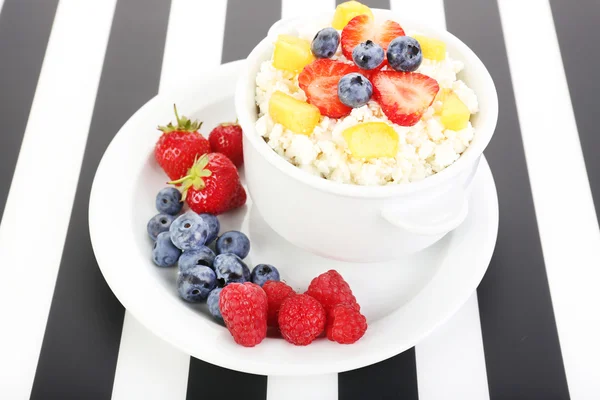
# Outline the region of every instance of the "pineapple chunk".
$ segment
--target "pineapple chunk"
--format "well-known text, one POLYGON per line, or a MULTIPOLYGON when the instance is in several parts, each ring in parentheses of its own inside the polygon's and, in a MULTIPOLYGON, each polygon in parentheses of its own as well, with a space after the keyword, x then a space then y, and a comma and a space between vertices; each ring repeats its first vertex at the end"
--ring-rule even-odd
POLYGON ((269 113, 274 122, 279 123, 288 129, 296 133, 310 136, 320 119, 321 115, 318 108, 312 105, 297 99, 280 91, 276 91, 272 95, 269 101, 269 113))
POLYGON ((347 24, 350 20, 359 15, 367 14, 372 20, 374 17, 372 12, 369 7, 356 1, 348 1, 338 5, 335 11, 332 23, 333 28, 338 30, 342 30, 347 24))
POLYGON ((440 112, 441 121, 445 128, 457 131, 466 128, 471 115, 468 108, 453 91, 444 91, 442 98, 443 103, 440 112))
POLYGON ((398 136, 394 129, 389 125, 383 122, 369 122, 367 123, 362 123, 346 129, 342 134, 348 145, 353 156, 361 158, 395 157, 398 150, 398 136))
POLYGON ((299 72, 307 65, 315 60, 311 50, 311 45, 309 41, 290 35, 280 34, 275 44, 273 59, 273 66, 278 69, 285 70, 292 72, 299 72))
POLYGON ((442 41, 434 38, 418 35, 413 35, 413 38, 417 40, 420 44, 423 56, 425 58, 437 61, 441 61, 445 59, 446 55, 446 44, 442 41))

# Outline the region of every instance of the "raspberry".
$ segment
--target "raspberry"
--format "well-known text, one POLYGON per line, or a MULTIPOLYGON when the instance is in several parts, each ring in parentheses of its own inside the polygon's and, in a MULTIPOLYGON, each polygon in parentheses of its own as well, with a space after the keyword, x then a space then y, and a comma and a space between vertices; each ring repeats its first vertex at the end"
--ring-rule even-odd
POLYGON ((348 304, 353 306, 359 312, 360 308, 349 286, 338 272, 334 270, 330 270, 320 275, 312 280, 306 293, 319 301, 328 312, 335 306, 339 304, 348 304))
POLYGON ((367 330, 367 322, 365 317, 357 310, 353 306, 345 304, 341 304, 336 306, 329 312, 327 324, 326 333, 328 339, 343 344, 352 344, 361 338, 367 330))
POLYGON ((242 283, 232 283, 223 288, 220 295, 219 306, 222 316, 227 327, 234 339, 236 343, 246 347, 252 347, 258 344, 266 337, 267 325, 267 296, 260 286, 249 282, 242 283))
POLYGON ((280 281, 275 281, 269 280, 262 287, 267 296, 268 302, 268 315, 267 322, 268 326, 278 327, 278 317, 280 308, 282 303, 286 298, 295 293, 291 287, 285 283, 280 281))
POLYGON ((295 345, 305 346, 309 344, 324 331, 326 319, 326 313, 323 307, 317 300, 306 294, 301 294, 297 295, 293 295, 285 299, 280 308, 278 321, 281 333, 285 340, 295 345))

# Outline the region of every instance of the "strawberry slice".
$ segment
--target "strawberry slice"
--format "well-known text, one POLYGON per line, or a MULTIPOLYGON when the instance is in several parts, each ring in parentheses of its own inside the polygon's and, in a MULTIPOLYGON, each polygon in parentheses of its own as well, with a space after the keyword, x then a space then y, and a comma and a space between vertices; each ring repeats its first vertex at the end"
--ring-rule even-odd
POLYGON ((340 78, 349 73, 355 72, 359 71, 358 67, 339 61, 323 58, 325 59, 318 59, 305 67, 298 77, 298 82, 301 89, 305 92, 309 103, 317 107, 321 114, 333 118, 339 118, 348 115, 352 109, 341 102, 338 97, 337 89, 340 78))
POLYGON ((393 122, 402 126, 410 126, 414 125, 421 119, 422 115, 433 102, 439 90, 439 86, 436 80, 426 75, 410 72, 400 72, 388 70, 386 71, 379 71, 370 78, 373 85, 375 99, 380 105, 385 115, 393 122))
POLYGON ((347 59, 352 60, 352 52, 357 45, 368 40, 370 40, 380 45, 386 52, 388 46, 391 41, 399 36, 404 36, 405 33, 401 26, 396 22, 389 20, 380 25, 376 24, 375 20, 367 15, 360 15, 353 18, 344 28, 341 35, 341 40, 342 52, 347 59))

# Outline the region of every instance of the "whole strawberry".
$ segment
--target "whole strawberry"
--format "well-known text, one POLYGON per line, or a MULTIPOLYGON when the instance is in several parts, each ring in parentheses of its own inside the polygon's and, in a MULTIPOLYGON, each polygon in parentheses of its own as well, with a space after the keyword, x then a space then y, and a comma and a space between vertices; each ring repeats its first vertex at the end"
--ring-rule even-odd
POLYGON ((196 120, 192 121, 184 116, 179 117, 175 104, 174 109, 177 122, 175 127, 171 122, 166 126, 159 126, 158 129, 163 132, 155 146, 155 159, 171 180, 178 179, 185 175, 196 159, 205 154, 210 153, 210 146, 209 141, 198 132, 202 123, 196 120))
POLYGON ((367 322, 365 317, 357 310, 353 306, 345 304, 338 304, 328 313, 326 333, 328 339, 342 344, 352 344, 361 338, 367 330, 367 322))
POLYGON ((267 329, 267 296, 261 287, 255 284, 248 282, 243 283, 231 283, 221 290, 219 298, 219 308, 225 323, 236 343, 246 347, 252 347, 258 344, 266 337, 267 329))
POLYGON ((281 305, 279 312, 278 322, 281 333, 284 339, 293 344, 303 346, 309 344, 323 332, 326 320, 326 313, 324 308, 317 300, 310 296, 305 294, 288 296, 281 305))
POLYGON ((212 152, 217 152, 225 155, 239 168, 243 163, 242 127, 236 123, 223 123, 212 130, 209 135, 209 141, 212 152))
POLYGON ((236 167, 226 156, 220 153, 211 153, 203 156, 195 162, 184 177, 168 183, 181 185, 182 201, 186 201, 191 210, 197 213, 206 213, 217 215, 241 206, 246 202, 246 193, 240 182, 236 167))
POLYGON ((262 286, 267 296, 268 302, 268 325, 274 327, 278 327, 278 318, 281 305, 286 298, 295 294, 294 290, 290 286, 283 282, 269 280, 262 286))
POLYGON ((338 272, 334 270, 330 270, 320 275, 312 280, 306 293, 319 301, 328 312, 332 310, 337 304, 347 304, 359 310, 361 310, 348 284, 338 272))

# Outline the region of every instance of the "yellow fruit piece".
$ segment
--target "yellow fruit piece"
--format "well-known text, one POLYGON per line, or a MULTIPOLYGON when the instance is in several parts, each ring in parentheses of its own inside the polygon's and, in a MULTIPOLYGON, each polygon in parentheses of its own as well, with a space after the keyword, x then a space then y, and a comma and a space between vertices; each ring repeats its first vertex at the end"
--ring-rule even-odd
POLYGON ((335 11, 332 23, 333 28, 338 30, 342 30, 347 24, 350 20, 359 15, 367 14, 372 20, 374 17, 372 12, 369 7, 356 1, 348 1, 338 5, 335 11))
POLYGON ((466 128, 471 115, 468 108, 454 92, 446 91, 442 97, 443 104, 440 113, 441 121, 445 128, 457 131, 466 128))
POLYGON ((311 51, 311 45, 309 41, 290 35, 280 34, 275 44, 273 59, 273 64, 275 68, 294 72, 299 72, 307 65, 316 60, 311 51))
POLYGON ((276 91, 272 95, 269 101, 269 113, 274 122, 279 123, 288 129, 296 133, 309 136, 313 131, 320 119, 321 115, 318 108, 310 104, 297 99, 280 91, 276 91))
POLYGON ((391 126, 383 122, 370 122, 366 123, 362 123, 346 129, 342 134, 348 145, 353 156, 361 158, 395 157, 398 150, 398 135, 391 126))
POLYGON ((445 59, 446 55, 446 44, 442 41, 434 38, 418 35, 411 36, 418 41, 421 47, 423 57, 429 59, 437 61, 441 61, 445 59))

